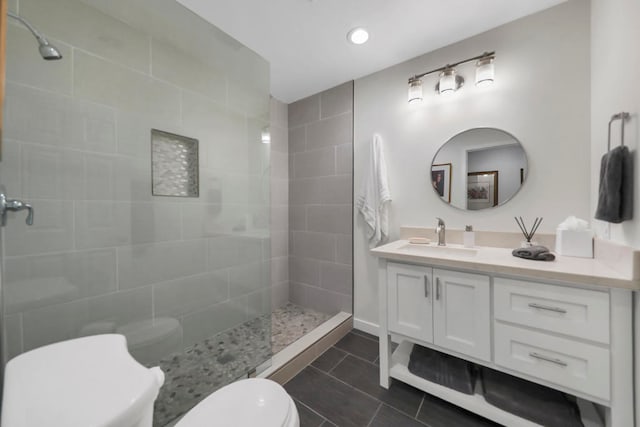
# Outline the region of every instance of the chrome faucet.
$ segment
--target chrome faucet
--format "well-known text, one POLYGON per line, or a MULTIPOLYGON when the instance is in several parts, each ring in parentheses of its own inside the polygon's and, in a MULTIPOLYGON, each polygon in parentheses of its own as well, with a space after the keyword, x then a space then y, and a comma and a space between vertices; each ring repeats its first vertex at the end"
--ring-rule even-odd
POLYGON ((437 217, 436 218, 438 221, 436 229, 436 231, 438 239, 438 246, 444 246, 446 245, 445 236, 445 223, 441 218, 437 217))

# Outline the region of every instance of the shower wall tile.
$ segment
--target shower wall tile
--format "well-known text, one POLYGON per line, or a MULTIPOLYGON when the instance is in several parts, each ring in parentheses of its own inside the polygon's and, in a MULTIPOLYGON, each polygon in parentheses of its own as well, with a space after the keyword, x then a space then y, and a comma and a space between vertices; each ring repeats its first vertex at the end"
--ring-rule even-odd
POLYGON ((275 258, 284 257, 288 257, 289 253, 289 246, 288 231, 271 231, 271 257, 275 258))
POLYGON ((256 292, 247 295, 247 319, 251 319, 262 316, 268 315, 271 313, 272 301, 271 293, 269 289, 256 292))
POLYGON ((273 258, 271 260, 271 284, 274 285, 288 282, 289 278, 289 259, 287 255, 283 257, 273 258))
POLYGON ((21 315, 11 315, 7 316, 4 316, 3 323, 3 335, 5 338, 4 344, 7 355, 7 359, 10 359, 18 355, 23 352, 22 327, 22 319, 21 315))
POLYGON ((289 167, 289 161, 288 154, 275 151, 271 151, 271 179, 281 179, 288 180, 289 176, 288 165, 289 167))
POLYGON ((77 0, 58 0, 54 2, 37 0, 20 0, 20 14, 25 16, 41 31, 51 38, 62 40, 82 49, 109 60, 143 72, 148 72, 149 68, 150 46, 150 37, 143 32, 132 27, 77 0))
POLYGON ((63 147, 73 140, 73 107, 71 98, 61 95, 7 82, 5 89, 5 120, 4 137, 21 141, 63 147))
POLYGON ((201 62, 198 58, 192 56, 166 42, 155 39, 151 39, 151 72, 153 76, 203 95, 222 104, 226 102, 227 87, 225 76, 218 71, 201 62))
POLYGON ((352 265, 353 263, 352 257, 353 251, 353 243, 351 235, 336 235, 336 262, 341 264, 352 265))
POLYGON ((162 243, 147 245, 127 246, 118 248, 118 273, 120 289, 127 289, 182 277, 186 277, 206 271, 206 243, 203 239, 194 241, 162 243))
POLYGON ((158 283, 153 286, 154 298, 154 308, 156 316, 162 316, 177 317, 196 312, 214 304, 222 302, 229 298, 229 292, 228 273, 225 271, 220 271, 180 279, 166 282, 158 283))
POLYGON ((237 112, 245 112, 249 117, 260 118, 269 121, 269 91, 261 83, 256 84, 253 80, 240 78, 234 75, 230 75, 228 79, 228 104, 231 109, 237 112))
POLYGON ((315 149, 326 146, 332 146, 352 143, 353 131, 353 123, 352 114, 344 114, 312 123, 307 126, 307 149, 315 149))
POLYGON ((288 124, 290 128, 294 128, 298 126, 308 124, 319 120, 320 116, 320 95, 314 95, 295 102, 289 105, 288 114, 288 124))
POLYGON ((271 151, 272 153, 276 152, 284 154, 288 154, 289 149, 288 138, 288 129, 285 127, 280 127, 276 125, 272 124, 270 128, 271 132, 271 151))
POLYGON ((312 231, 352 235, 352 205, 309 205, 307 208, 307 230, 312 231))
POLYGON ((335 151, 333 147, 297 153, 294 154, 294 171, 293 178, 301 178, 316 177, 334 175, 335 173, 335 151))
POLYGON ((12 140, 4 139, 2 142, 2 163, 0 169, 0 181, 6 188, 7 194, 14 198, 23 198, 21 163, 21 150, 22 144, 12 140))
POLYGON ((144 112, 163 118, 174 118, 180 115, 180 90, 174 86, 160 81, 122 66, 81 51, 77 50, 74 53, 74 95, 80 98, 107 105, 121 110, 139 113, 144 112))
POLYGON ((291 275, 291 280, 294 282, 315 286, 320 286, 320 261, 308 258, 304 258, 297 256, 290 257, 291 275))
POLYGON ((336 151, 336 173, 339 175, 347 175, 352 176, 353 172, 353 148, 352 144, 344 144, 335 147, 336 151))
POLYGON ((181 208, 182 210, 182 223, 183 235, 185 239, 189 239, 219 236, 226 228, 221 217, 223 214, 223 206, 220 204, 183 204, 181 208))
POLYGON ((88 309, 88 320, 87 325, 97 322, 113 322, 118 326, 122 326, 132 322, 152 318, 152 288, 148 286, 143 288, 128 291, 118 292, 87 299, 86 302, 88 309))
POLYGON ((270 283, 269 276, 264 275, 268 270, 266 261, 252 264, 238 266, 229 268, 229 287, 230 297, 234 298, 267 288, 269 287, 270 283))
POLYGON ((263 257, 262 242, 260 238, 255 238, 239 236, 219 236, 208 240, 208 254, 209 252, 208 266, 210 270, 216 270, 229 267, 251 264, 261 261, 263 257))
MULTIPOLYGON (((151 143, 151 129, 156 129, 171 133, 188 136, 186 131, 179 125, 181 117, 165 118, 161 118, 148 114, 117 111, 116 115, 117 143, 117 152, 120 154, 138 158, 150 163, 151 143)), ((202 149, 200 149, 200 156, 202 161, 202 149)))
POLYGON ((306 149, 306 126, 301 126, 296 128, 290 128, 288 134, 288 139, 289 153, 290 157, 293 153, 301 152, 306 149))
POLYGON ((32 310, 23 313, 23 350, 27 351, 48 344, 78 337, 81 330, 88 322, 89 317, 87 300, 79 300, 66 303, 49 305, 40 309, 32 310))
POLYGON ((131 221, 127 211, 128 207, 128 203, 98 202, 91 202, 77 201, 75 208, 75 225, 76 247, 79 249, 90 249, 108 247, 124 246, 131 243, 131 221))
POLYGON ((293 248, 296 256, 311 258, 322 260, 331 261, 335 261, 335 236, 330 233, 319 233, 311 232, 297 231, 293 233, 293 248))
POLYGON ((71 151, 28 144, 23 144, 22 151, 22 177, 24 197, 30 199, 41 198, 60 199, 67 200, 80 198, 82 194, 83 175, 82 170, 82 157, 80 153, 71 151))
POLYGON ((74 100, 73 105, 73 125, 72 130, 73 134, 71 144, 72 148, 97 152, 112 153, 116 152, 116 110, 102 105, 81 100, 74 100))
POLYGON ((307 207, 304 205, 289 205, 289 220, 290 230, 295 231, 303 231, 307 230, 307 220, 306 211, 307 207))
POLYGON ((247 296, 239 297, 210 307, 201 311, 185 316, 182 321, 182 325, 184 330, 184 346, 188 346, 232 327, 246 320, 247 312, 247 296))
POLYGON ((181 213, 180 204, 176 203, 150 203, 136 202, 124 207, 128 209, 130 229, 131 239, 133 245, 155 242, 172 241, 180 240, 182 235, 181 224, 181 213))
POLYGON ((35 203, 34 225, 28 227, 25 223, 26 211, 9 213, 5 234, 6 241, 11 243, 6 245, 6 256, 32 255, 50 252, 59 252, 68 251, 73 248, 73 203, 59 200, 39 200, 35 203))
POLYGON ((289 109, 290 165, 289 205, 290 245, 290 297, 292 302, 331 314, 340 311, 351 312, 352 290, 351 255, 352 221, 352 173, 353 83, 349 82, 292 104, 289 109))
POLYGON ((49 61, 45 64, 37 49, 38 45, 30 31, 16 22, 9 21, 11 25, 7 25, 6 66, 6 80, 30 86, 46 87, 55 92, 71 96, 72 90, 72 73, 71 48, 57 40, 49 38, 50 42, 58 49, 66 61, 49 61))
POLYGON ((84 167, 82 183, 83 183, 83 199, 88 200, 114 200, 116 196, 117 156, 113 156, 93 154, 86 154, 84 157, 84 167))
POLYGON ((289 286, 290 288, 289 282, 284 283, 272 286, 271 293, 271 304, 272 311, 285 305, 289 302, 289 292, 290 294, 289 286))
POLYGON ((115 249, 94 251, 61 253, 48 255, 17 257, 7 257, 6 262, 4 292, 5 314, 16 313, 44 306, 112 292, 116 290, 116 279, 115 275, 116 261, 115 249))
POLYGON ((341 85, 325 91, 320 94, 321 114, 322 119, 335 116, 346 113, 352 113, 353 109, 353 82, 348 82, 341 85))
POLYGON ((353 282, 352 277, 352 267, 348 265, 344 265, 335 263, 320 263, 320 286, 325 289, 338 293, 346 295, 352 294, 352 286, 353 282))

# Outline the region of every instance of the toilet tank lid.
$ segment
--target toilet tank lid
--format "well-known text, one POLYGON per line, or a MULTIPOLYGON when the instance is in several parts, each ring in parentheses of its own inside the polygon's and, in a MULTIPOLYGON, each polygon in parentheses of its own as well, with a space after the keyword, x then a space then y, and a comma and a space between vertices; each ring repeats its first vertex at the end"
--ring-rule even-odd
POLYGON ((45 425, 51 427, 86 426, 120 426, 142 416, 143 412, 155 399, 162 384, 162 376, 138 363, 128 352, 125 337, 117 334, 106 334, 80 338, 48 345, 22 354, 9 361, 6 366, 2 410, 2 426, 28 427, 45 425))

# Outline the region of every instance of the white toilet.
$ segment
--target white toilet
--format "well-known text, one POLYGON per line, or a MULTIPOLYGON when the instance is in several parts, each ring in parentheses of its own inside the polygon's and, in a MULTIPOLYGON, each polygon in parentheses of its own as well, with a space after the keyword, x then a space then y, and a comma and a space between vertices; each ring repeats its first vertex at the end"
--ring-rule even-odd
MULTIPOLYGON (((17 356, 6 364, 2 411, 1 427, 152 427, 153 405, 165 376, 159 368, 145 368, 128 353, 125 336, 114 334, 107 334, 80 338, 48 345, 17 356)), ((299 427, 299 418, 294 402, 281 386, 272 381, 264 379, 246 379, 226 386, 207 397, 184 416, 174 427, 207 427, 211 425, 242 427, 299 427)))

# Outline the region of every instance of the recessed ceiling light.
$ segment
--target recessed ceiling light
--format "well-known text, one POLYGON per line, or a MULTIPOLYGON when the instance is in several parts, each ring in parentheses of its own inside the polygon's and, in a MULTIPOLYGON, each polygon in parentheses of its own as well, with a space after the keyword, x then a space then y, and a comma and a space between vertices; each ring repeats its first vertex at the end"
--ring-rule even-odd
POLYGON ((369 34, 367 30, 363 28, 359 27, 353 29, 349 31, 347 35, 347 39, 352 43, 357 45, 364 44, 369 38, 369 34))

